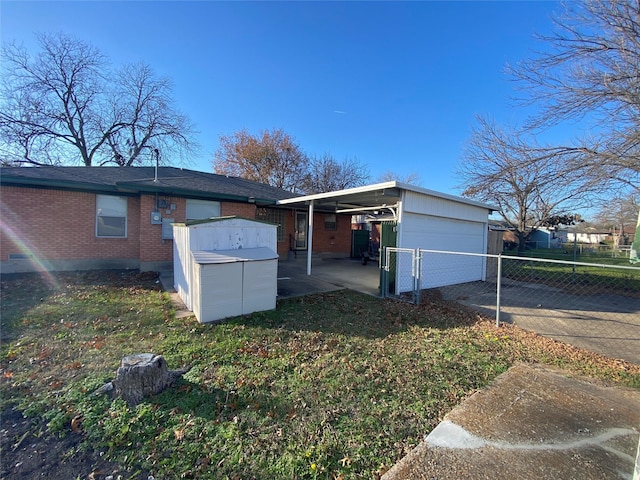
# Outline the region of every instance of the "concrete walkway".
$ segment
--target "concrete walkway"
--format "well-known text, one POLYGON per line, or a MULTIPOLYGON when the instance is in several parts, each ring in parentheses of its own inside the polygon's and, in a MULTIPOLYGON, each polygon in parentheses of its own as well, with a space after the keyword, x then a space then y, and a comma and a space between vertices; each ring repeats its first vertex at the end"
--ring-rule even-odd
POLYGON ((524 365, 516 365, 495 380, 491 386, 473 395, 445 416, 444 420, 427 436, 423 442, 382 477, 383 480, 485 479, 498 480, 531 479, 539 480, 574 479, 578 480, 633 479, 635 463, 639 480, 640 468, 636 462, 639 440, 640 416, 640 390, 612 387, 584 379, 571 378, 561 371, 524 365))

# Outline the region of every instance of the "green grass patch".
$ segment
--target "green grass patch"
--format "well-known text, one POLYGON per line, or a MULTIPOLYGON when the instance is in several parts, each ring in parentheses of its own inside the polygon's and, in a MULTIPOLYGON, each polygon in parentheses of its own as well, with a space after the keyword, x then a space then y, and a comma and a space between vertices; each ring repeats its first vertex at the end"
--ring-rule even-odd
POLYGON ((587 253, 577 256, 576 262, 587 263, 591 265, 579 265, 539 261, 546 259, 573 262, 573 256, 571 252, 565 253, 560 249, 537 249, 525 251, 524 256, 537 259, 528 261, 509 258, 518 255, 517 252, 507 252, 503 258, 503 266, 502 270, 504 277, 520 281, 542 283, 562 289, 569 293, 580 295, 611 294, 636 297, 640 296, 640 267, 633 267, 627 259, 608 256, 600 256, 594 253, 587 253), (629 268, 615 268, 617 265, 629 268))
POLYGON ((0 348, 0 373, 3 377, 2 406, 15 405, 26 414, 46 422, 50 431, 60 435, 71 434, 72 419, 80 419, 84 442, 130 472, 149 471, 157 478, 377 478, 406 454, 458 403, 519 361, 549 363, 572 371, 640 388, 640 367, 603 358, 508 326, 497 328, 461 307, 432 299, 422 305, 410 305, 347 291, 335 292, 279 301, 277 310, 229 319, 216 325, 201 325, 192 317, 176 320, 167 294, 160 291, 154 280, 137 274, 59 274, 57 287, 47 285, 42 277, 30 274, 2 281, 2 344, 0 348), (146 352, 163 354, 172 368, 193 367, 175 386, 131 409, 122 401, 90 393, 114 376, 122 356, 146 352))

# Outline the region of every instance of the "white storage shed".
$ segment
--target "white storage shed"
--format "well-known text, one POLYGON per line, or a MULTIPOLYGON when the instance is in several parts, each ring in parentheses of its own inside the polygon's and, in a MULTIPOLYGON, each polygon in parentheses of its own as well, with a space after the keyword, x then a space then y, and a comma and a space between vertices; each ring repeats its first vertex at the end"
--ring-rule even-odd
POLYGON ((276 305, 277 287, 277 225, 236 217, 222 217, 173 225, 174 247, 174 287, 187 308, 193 312, 200 322, 210 322, 233 316, 274 309, 276 305))

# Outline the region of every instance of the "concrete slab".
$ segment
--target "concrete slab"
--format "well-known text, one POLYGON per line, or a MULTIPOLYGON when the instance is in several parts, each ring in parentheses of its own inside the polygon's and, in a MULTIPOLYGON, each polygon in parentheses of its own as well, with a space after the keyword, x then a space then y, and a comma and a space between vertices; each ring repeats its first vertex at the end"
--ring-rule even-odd
POLYGON ((639 441, 640 417, 640 390, 607 386, 591 380, 570 377, 564 372, 544 367, 517 365, 499 377, 487 388, 473 395, 445 416, 444 420, 427 436, 421 444, 383 476, 382 480, 470 478, 499 480, 528 479, 544 480, 567 479, 593 480, 633 478, 639 441))
POLYGON ((312 271, 310 277, 306 272, 306 259, 282 261, 278 262, 278 298, 284 298, 337 290, 346 288, 370 295, 378 296, 379 272, 377 264, 373 261, 364 266, 359 259, 313 259, 312 264, 312 271))

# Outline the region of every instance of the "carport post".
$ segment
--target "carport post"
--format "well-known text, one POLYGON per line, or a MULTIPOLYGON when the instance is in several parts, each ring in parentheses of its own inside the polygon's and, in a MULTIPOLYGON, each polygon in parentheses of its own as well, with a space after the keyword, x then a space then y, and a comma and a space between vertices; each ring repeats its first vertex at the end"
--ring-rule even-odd
POLYGON ((307 275, 311 276, 311 269, 313 233, 313 224, 314 204, 314 200, 311 200, 309 204, 308 223, 308 230, 307 253, 307 275))
POLYGON ((497 287, 496 318, 496 326, 499 327, 500 325, 500 304, 501 300, 500 296, 501 292, 501 280, 502 258, 502 252, 497 257, 498 262, 497 267, 497 287))

